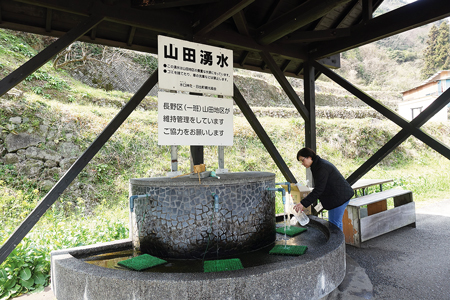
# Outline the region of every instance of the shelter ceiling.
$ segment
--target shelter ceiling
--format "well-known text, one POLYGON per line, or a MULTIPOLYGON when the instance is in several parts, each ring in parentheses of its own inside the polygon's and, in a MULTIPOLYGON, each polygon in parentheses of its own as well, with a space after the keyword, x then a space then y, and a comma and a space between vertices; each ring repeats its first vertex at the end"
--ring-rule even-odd
POLYGON ((51 36, 60 37, 91 15, 100 15, 106 18, 79 40, 157 54, 157 35, 164 35, 226 48, 234 50, 234 67, 265 72, 271 72, 262 57, 261 52, 270 53, 278 67, 286 76, 303 77, 303 62, 308 59, 323 59, 323 63, 329 67, 335 68, 339 67, 339 53, 446 17, 450 16, 450 7, 447 0, 420 0, 373 19, 372 14, 384 0, 186 0, 25 0, 1 0, 0 5, 0 27, 51 36))

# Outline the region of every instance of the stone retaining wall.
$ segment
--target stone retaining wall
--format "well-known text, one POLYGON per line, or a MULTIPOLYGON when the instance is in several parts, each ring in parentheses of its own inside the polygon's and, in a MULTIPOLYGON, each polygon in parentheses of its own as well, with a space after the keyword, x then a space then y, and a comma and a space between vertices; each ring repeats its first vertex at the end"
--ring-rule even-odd
POLYGON ((74 143, 77 133, 75 129, 75 124, 69 123, 62 127, 52 127, 45 119, 37 129, 30 126, 26 132, 17 133, 16 131, 20 126, 30 122, 28 118, 24 118, 17 116, 9 119, 4 131, 0 133, 0 164, 14 165, 18 174, 26 178, 39 180, 41 182, 40 187, 44 190, 49 190, 64 173, 82 153, 80 147, 74 143))

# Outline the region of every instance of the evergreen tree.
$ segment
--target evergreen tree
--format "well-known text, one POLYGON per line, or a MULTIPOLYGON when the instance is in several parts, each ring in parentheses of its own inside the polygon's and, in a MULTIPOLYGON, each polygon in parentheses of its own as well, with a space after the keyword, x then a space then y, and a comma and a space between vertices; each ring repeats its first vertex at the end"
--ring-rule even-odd
POLYGON ((450 60, 449 56, 450 52, 450 43, 449 39, 450 35, 449 25, 445 20, 438 28, 434 23, 428 35, 428 39, 426 42, 427 46, 424 52, 424 66, 422 70, 422 74, 424 78, 428 78, 437 72, 444 69, 448 69, 450 66, 450 60))
POLYGON ((434 59, 436 51, 436 42, 438 34, 438 29, 434 23, 429 32, 427 41, 426 42, 427 46, 424 51, 424 66, 422 70, 422 74, 423 78, 427 78, 433 74, 435 69, 434 59))
POLYGON ((445 64, 449 57, 449 53, 450 45, 449 39, 450 35, 448 22, 444 21, 445 22, 442 22, 439 28, 439 34, 438 32, 436 51, 437 49, 436 57, 435 62, 436 60, 436 68, 437 66, 436 72, 440 70, 446 69, 446 68, 445 64))

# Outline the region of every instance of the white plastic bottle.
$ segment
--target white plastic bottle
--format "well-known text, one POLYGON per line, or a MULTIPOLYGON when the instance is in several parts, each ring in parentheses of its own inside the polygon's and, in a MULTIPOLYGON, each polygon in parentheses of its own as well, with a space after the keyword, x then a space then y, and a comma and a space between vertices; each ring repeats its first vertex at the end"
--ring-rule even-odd
POLYGON ((294 214, 296 219, 297 219, 301 226, 304 226, 308 224, 310 219, 309 218, 303 211, 299 212, 295 212, 295 210, 294 209, 294 214))

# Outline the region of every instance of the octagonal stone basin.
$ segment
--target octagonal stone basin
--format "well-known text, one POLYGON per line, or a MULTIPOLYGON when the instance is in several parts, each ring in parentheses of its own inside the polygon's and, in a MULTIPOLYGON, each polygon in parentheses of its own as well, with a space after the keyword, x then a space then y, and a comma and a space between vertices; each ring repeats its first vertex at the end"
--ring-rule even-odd
MULTIPOLYGON (((245 258, 241 258, 244 269, 233 271, 211 273, 193 272, 164 272, 164 268, 171 269, 175 263, 183 264, 183 260, 174 260, 154 272, 140 272, 114 268, 107 268, 86 262, 92 256, 132 249, 131 239, 51 252, 51 263, 52 288, 57 299, 65 300, 80 299, 110 300, 115 299, 127 300, 142 299, 296 299, 310 300, 323 298, 335 289, 345 277, 345 245, 343 233, 335 226, 319 218, 312 217, 307 231, 285 242, 289 244, 308 245, 308 251, 304 255, 297 257, 292 256, 262 255, 259 262, 250 264, 245 258)), ((277 234, 277 241, 265 248, 270 249, 272 245, 285 243, 283 235, 277 234)), ((250 252, 250 257, 257 257, 250 252)))

